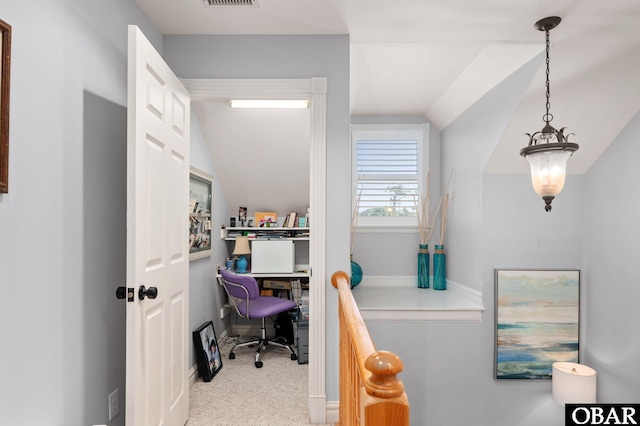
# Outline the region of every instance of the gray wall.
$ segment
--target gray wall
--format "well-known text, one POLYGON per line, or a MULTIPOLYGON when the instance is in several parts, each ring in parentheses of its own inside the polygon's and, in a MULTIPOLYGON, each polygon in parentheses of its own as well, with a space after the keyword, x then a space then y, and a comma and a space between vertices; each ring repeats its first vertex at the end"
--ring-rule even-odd
MULTIPOLYGON (((452 280, 478 290, 483 291, 481 275, 481 257, 486 241, 480 231, 483 227, 483 198, 482 175, 485 167, 532 78, 538 68, 541 57, 538 56, 512 75, 504 82, 478 101, 442 132, 441 183, 446 184, 452 169, 456 172, 450 188, 451 195, 448 225, 445 234, 445 249, 447 253, 447 276, 452 280)), ((517 155, 518 150, 514 150, 514 161, 526 161, 517 155)), ((522 146, 527 142, 523 135, 522 146)))
MULTIPOLYGON (((86 343, 82 350, 83 359, 96 362, 83 362, 77 366, 82 376, 84 393, 83 424, 93 424, 98 419, 107 420, 104 415, 106 396, 119 387, 119 402, 124 408, 126 377, 126 333, 126 304, 114 297, 115 287, 126 283, 126 203, 127 185, 126 162, 127 157, 126 108, 85 91, 83 113, 83 210, 82 252, 84 257, 83 268, 82 309, 82 335, 76 336, 78 340, 86 343)), ((112 425, 124 425, 124 415, 119 415, 113 419, 112 425)))
MULTIPOLYGON (((191 165, 213 176, 212 256, 191 261, 189 270, 190 278, 189 311, 189 322, 190 330, 194 330, 204 322, 212 320, 219 339, 222 332, 228 328, 232 315, 227 316, 224 321, 220 319, 220 308, 225 302, 224 290, 219 286, 215 278, 217 265, 223 265, 228 253, 224 243, 219 237, 221 226, 225 221, 228 211, 227 204, 213 165, 212 156, 204 139, 196 114, 192 109, 191 122, 191 165)), ((190 343, 190 365, 195 367, 195 357, 193 353, 193 344, 190 343)))
MULTIPOLYGON (((107 396, 116 386, 120 388, 120 406, 124 407, 123 360, 120 340, 122 307, 114 302, 115 288, 122 284, 121 253, 113 253, 110 247, 121 245, 118 226, 119 216, 94 218, 101 205, 121 206, 123 195, 115 192, 123 183, 115 178, 112 189, 97 181, 97 173, 117 173, 118 168, 104 171, 104 161, 95 159, 102 144, 112 143, 114 148, 108 161, 118 161, 124 132, 122 116, 126 101, 126 79, 127 23, 138 23, 158 49, 162 49, 162 39, 133 1, 103 2, 95 0, 37 0, 30 2, 7 0, 2 2, 2 18, 13 27, 12 52, 9 193, 0 196, 0 252, 3 296, 0 302, 0 327, 4 350, 0 354, 0 375, 9 385, 0 389, 0 424, 21 425, 78 425, 107 423, 107 396), (94 190, 105 190, 103 201, 94 190), (103 125, 107 118, 114 128, 103 125)), ((123 413, 111 424, 123 424, 123 413)))
POLYGON ((640 192, 638 188, 640 173, 637 163, 640 153, 640 115, 636 115, 618 137, 587 174, 583 195, 584 226, 583 263, 583 290, 585 294, 585 338, 583 347, 587 364, 595 368, 598 373, 598 400, 609 403, 640 401, 640 310, 637 305, 640 300, 640 269, 636 266, 640 236, 640 192))
MULTIPOLYGON (((164 36, 164 58, 179 77, 188 78, 298 78, 327 77, 327 203, 326 207, 327 223, 327 240, 326 269, 328 274, 338 270, 348 270, 349 252, 350 188, 344 183, 350 181, 349 104, 349 36, 164 36)), ((328 400, 338 400, 338 348, 337 327, 336 293, 331 285, 329 276, 325 277, 327 299, 327 366, 326 383, 328 400)), ((234 216, 237 212, 229 211, 225 216, 234 216)))

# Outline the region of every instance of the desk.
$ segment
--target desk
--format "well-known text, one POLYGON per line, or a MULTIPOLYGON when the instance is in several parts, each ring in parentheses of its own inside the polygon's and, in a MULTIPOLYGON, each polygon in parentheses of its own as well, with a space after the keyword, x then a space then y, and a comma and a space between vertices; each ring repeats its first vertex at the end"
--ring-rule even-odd
MULTIPOLYGON (((255 278, 309 278, 310 274, 307 272, 280 273, 255 273, 247 272, 249 273, 239 274, 237 275, 251 276, 255 278)), ((219 277, 221 276, 218 271, 216 276, 219 277)), ((228 272, 235 274, 237 273, 233 271, 228 272)))
MULTIPOLYGON (((285 280, 289 280, 309 278, 310 274, 307 272, 279 273, 252 273, 250 272, 241 274, 237 274, 233 271, 228 271, 231 273, 236 275, 249 276, 256 278, 258 280, 263 279, 285 280)), ((269 288, 270 290, 283 291, 287 291, 287 295, 290 300, 294 300, 298 304, 300 295, 294 295, 294 286, 292 282, 290 289, 269 288)), ((216 277, 220 285, 221 285, 220 281, 221 275, 218 271, 216 277)), ((263 290, 262 285, 259 289, 263 290)))

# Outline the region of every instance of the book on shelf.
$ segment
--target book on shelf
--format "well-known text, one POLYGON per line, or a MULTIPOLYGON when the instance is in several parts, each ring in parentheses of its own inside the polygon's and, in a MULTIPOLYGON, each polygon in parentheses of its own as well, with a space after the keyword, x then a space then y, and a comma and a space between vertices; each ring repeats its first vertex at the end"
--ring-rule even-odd
POLYGON ((288 218, 287 227, 296 227, 297 225, 297 213, 294 211, 293 211, 289 214, 288 218))

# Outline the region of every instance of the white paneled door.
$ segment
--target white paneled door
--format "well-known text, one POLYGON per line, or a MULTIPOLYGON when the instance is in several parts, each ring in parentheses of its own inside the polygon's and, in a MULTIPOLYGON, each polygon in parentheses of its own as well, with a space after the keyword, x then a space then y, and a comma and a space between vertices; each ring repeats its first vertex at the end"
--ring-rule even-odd
POLYGON ((136 26, 129 26, 128 62, 127 243, 127 287, 133 290, 133 301, 127 302, 126 375, 126 422, 127 426, 184 425, 188 418, 189 399, 188 384, 188 352, 190 337, 188 317, 188 191, 190 98, 186 89, 136 26))

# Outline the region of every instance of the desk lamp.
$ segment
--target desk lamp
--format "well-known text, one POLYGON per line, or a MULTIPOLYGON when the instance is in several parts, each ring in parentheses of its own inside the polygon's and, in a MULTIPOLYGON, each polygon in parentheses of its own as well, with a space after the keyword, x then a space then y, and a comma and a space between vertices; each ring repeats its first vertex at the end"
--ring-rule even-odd
POLYGON ((581 364, 570 362, 555 362, 552 366, 552 394, 555 401, 560 405, 571 404, 579 404, 596 403, 596 371, 589 367, 581 364))
POLYGON ((247 268, 248 262, 246 256, 251 253, 248 237, 246 236, 240 236, 236 237, 234 249, 232 254, 240 256, 236 264, 237 266, 237 273, 248 273, 247 268))

